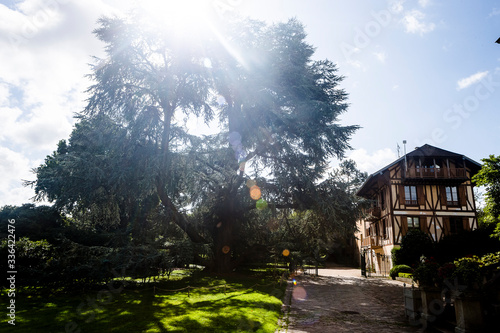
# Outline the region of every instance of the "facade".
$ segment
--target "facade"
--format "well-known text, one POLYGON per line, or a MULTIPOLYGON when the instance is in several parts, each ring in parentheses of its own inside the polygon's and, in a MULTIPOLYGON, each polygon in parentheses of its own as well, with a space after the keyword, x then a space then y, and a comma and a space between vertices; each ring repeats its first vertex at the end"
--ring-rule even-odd
POLYGON ((407 154, 379 171, 369 176, 356 195, 370 200, 372 205, 364 219, 358 221, 357 250, 364 255, 368 268, 377 273, 387 274, 392 266, 391 249, 400 245, 403 236, 412 228, 419 229, 427 233, 432 240, 438 242, 446 235, 477 229, 477 216, 471 177, 479 171, 481 165, 465 156, 428 145, 424 145, 407 154))

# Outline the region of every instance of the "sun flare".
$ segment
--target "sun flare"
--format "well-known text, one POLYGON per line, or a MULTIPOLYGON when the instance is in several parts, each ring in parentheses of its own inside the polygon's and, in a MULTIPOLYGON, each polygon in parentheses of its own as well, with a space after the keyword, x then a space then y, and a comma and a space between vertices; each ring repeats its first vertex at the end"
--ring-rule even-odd
POLYGON ((184 32, 184 34, 188 34, 200 29, 201 27, 208 18, 210 1, 194 0, 145 0, 136 2, 135 8, 144 14, 151 22, 153 24, 170 28, 184 32))

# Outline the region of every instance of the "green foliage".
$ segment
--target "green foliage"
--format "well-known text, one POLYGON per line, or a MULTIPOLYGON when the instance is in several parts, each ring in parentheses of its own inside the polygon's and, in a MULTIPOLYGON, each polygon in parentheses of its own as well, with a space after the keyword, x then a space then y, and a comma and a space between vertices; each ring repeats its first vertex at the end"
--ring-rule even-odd
POLYGON ((496 225, 494 236, 500 239, 500 156, 495 157, 494 155, 490 155, 489 158, 482 159, 483 164, 481 169, 472 179, 476 184, 478 186, 486 186, 486 192, 485 197, 486 205, 483 211, 482 219, 483 223, 488 224, 496 225))
MULTIPOLYGON (((212 255, 206 257, 216 262, 217 270, 228 272, 233 268, 228 259, 245 260, 245 252, 260 252, 263 258, 275 238, 271 231, 260 228, 269 222, 269 213, 286 218, 293 212, 300 212, 298 224, 307 224, 306 233, 318 236, 326 244, 339 235, 352 234, 360 204, 353 196, 354 190, 367 176, 356 170, 352 161, 342 162, 341 169, 324 181, 331 157, 341 158, 350 147, 349 139, 359 126, 340 126, 338 117, 347 110, 347 95, 340 85, 342 79, 334 62, 314 59, 314 48, 307 43, 304 27, 296 20, 274 24, 242 19, 227 20, 218 27, 218 34, 207 28, 204 37, 192 45, 177 42, 176 30, 160 29, 138 15, 124 19, 107 17, 100 19, 95 34, 105 45, 106 59, 97 59, 90 77, 93 83, 88 89, 89 99, 68 141, 61 141, 56 151, 36 170, 37 180, 26 184, 34 187, 38 199, 54 202, 56 208, 71 213, 71 223, 80 229, 116 233, 107 245, 118 248, 137 247, 137 266, 131 271, 156 272, 161 255, 139 248, 136 244, 147 244, 158 251, 167 239, 178 241, 181 230, 192 242, 211 245, 212 255), (206 123, 218 119, 217 134, 200 137, 189 132, 186 125, 189 118, 202 118, 206 123), (245 185, 249 179, 257 180, 269 208, 257 212, 245 185), (251 164, 254 175, 244 175, 242 163, 251 164), (222 255, 220 249, 230 245, 230 255, 222 255), (240 56, 235 58, 227 49, 234 49, 240 56), (228 144, 228 137, 239 139, 228 144)), ((320 253, 325 246, 316 244, 311 252, 320 253)), ((299 238, 289 230, 287 242, 299 238)))
POLYGON ((438 272, 440 265, 433 257, 427 258, 424 256, 422 256, 418 265, 414 270, 412 275, 414 280, 421 286, 427 287, 436 285, 440 282, 438 272))
POLYGON ((474 255, 481 256, 493 252, 500 251, 500 239, 491 237, 494 227, 493 225, 481 227, 472 231, 449 235, 445 236, 442 240, 435 244, 435 249, 432 255, 441 263, 452 262, 457 258, 464 257, 468 255, 474 255))
POLYGON ((392 267, 389 273, 390 277, 393 279, 395 279, 395 277, 399 276, 400 273, 412 273, 413 271, 413 270, 410 266, 406 265, 396 265, 392 267))
POLYGON ((45 239, 52 242, 59 232, 60 233, 66 220, 64 216, 59 213, 55 208, 47 206, 36 206, 33 204, 24 204, 21 206, 5 206, 0 209, 0 235, 2 239, 7 237, 6 236, 8 220, 15 220, 15 225, 14 223, 17 238, 27 237, 28 238, 35 241, 45 239))
POLYGON ((398 276, 404 278, 411 278, 413 277, 412 273, 399 273, 398 276))
POLYGON ((400 265, 402 264, 401 259, 400 251, 400 247, 393 247, 391 250, 391 257, 393 265, 400 265))
POLYGON ((452 275, 452 278, 457 278, 458 282, 472 288, 479 288, 483 281, 483 276, 481 270, 483 264, 478 256, 467 256, 454 261, 455 269, 452 275))
POLYGON ((497 266, 498 267, 500 263, 500 250, 499 252, 486 254, 482 258, 481 256, 481 261, 484 267, 493 267, 497 266))
POLYGON ((421 256, 428 256, 432 254, 434 250, 434 244, 428 235, 422 231, 416 229, 412 229, 402 238, 400 250, 396 253, 398 253, 397 264, 405 264, 413 267, 419 264, 421 256))
POLYGON ((15 284, 27 286, 37 286, 46 284, 48 281, 47 273, 51 263, 53 261, 54 251, 53 246, 45 240, 41 240, 33 241, 26 237, 22 237, 16 240, 15 247, 10 247, 7 239, 2 240, 0 244, 0 253, 6 259, 8 254, 13 254, 9 251, 15 250, 15 266, 20 278, 16 282, 15 284))

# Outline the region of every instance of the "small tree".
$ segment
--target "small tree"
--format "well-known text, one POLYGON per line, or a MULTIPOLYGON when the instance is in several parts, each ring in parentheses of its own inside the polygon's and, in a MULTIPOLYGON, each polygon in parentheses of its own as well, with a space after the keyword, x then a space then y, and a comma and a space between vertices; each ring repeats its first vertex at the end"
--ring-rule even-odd
POLYGON ((412 229, 402 238, 400 251, 399 249, 398 254, 398 264, 403 264, 411 266, 416 266, 419 262, 421 255, 429 256, 433 253, 434 249, 434 244, 428 235, 422 231, 416 229, 412 229))
POLYGON ((495 157, 494 155, 490 155, 489 158, 482 159, 483 165, 480 171, 471 179, 479 186, 486 186, 486 192, 485 197, 486 201, 486 205, 481 216, 484 224, 496 224, 496 228, 493 236, 500 238, 500 156, 495 157))

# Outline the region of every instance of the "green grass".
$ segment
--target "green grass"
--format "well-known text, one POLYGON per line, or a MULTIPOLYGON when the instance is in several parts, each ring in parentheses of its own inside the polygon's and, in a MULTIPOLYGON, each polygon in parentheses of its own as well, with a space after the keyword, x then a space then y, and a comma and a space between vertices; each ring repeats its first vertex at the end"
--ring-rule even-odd
MULTIPOLYGON (((169 281, 163 280, 153 284, 135 285, 130 282, 123 290, 112 293, 104 286, 91 292, 76 294, 59 293, 51 295, 38 295, 24 292, 16 294, 16 332, 169 332, 274 332, 277 327, 285 285, 279 286, 276 279, 262 273, 249 273, 222 277, 201 273, 190 275, 176 270, 169 281), (181 289, 191 285, 193 288, 186 289, 174 292, 165 290, 181 289)), ((0 326, 0 333, 14 328, 6 322, 8 318, 3 316, 0 326)), ((7 298, 3 290, 1 308, 5 309, 7 298)), ((120 288, 117 283, 114 288, 120 288)))
POLYGON ((398 273, 399 278, 400 277, 407 278, 412 278, 413 275, 410 273, 398 273))

